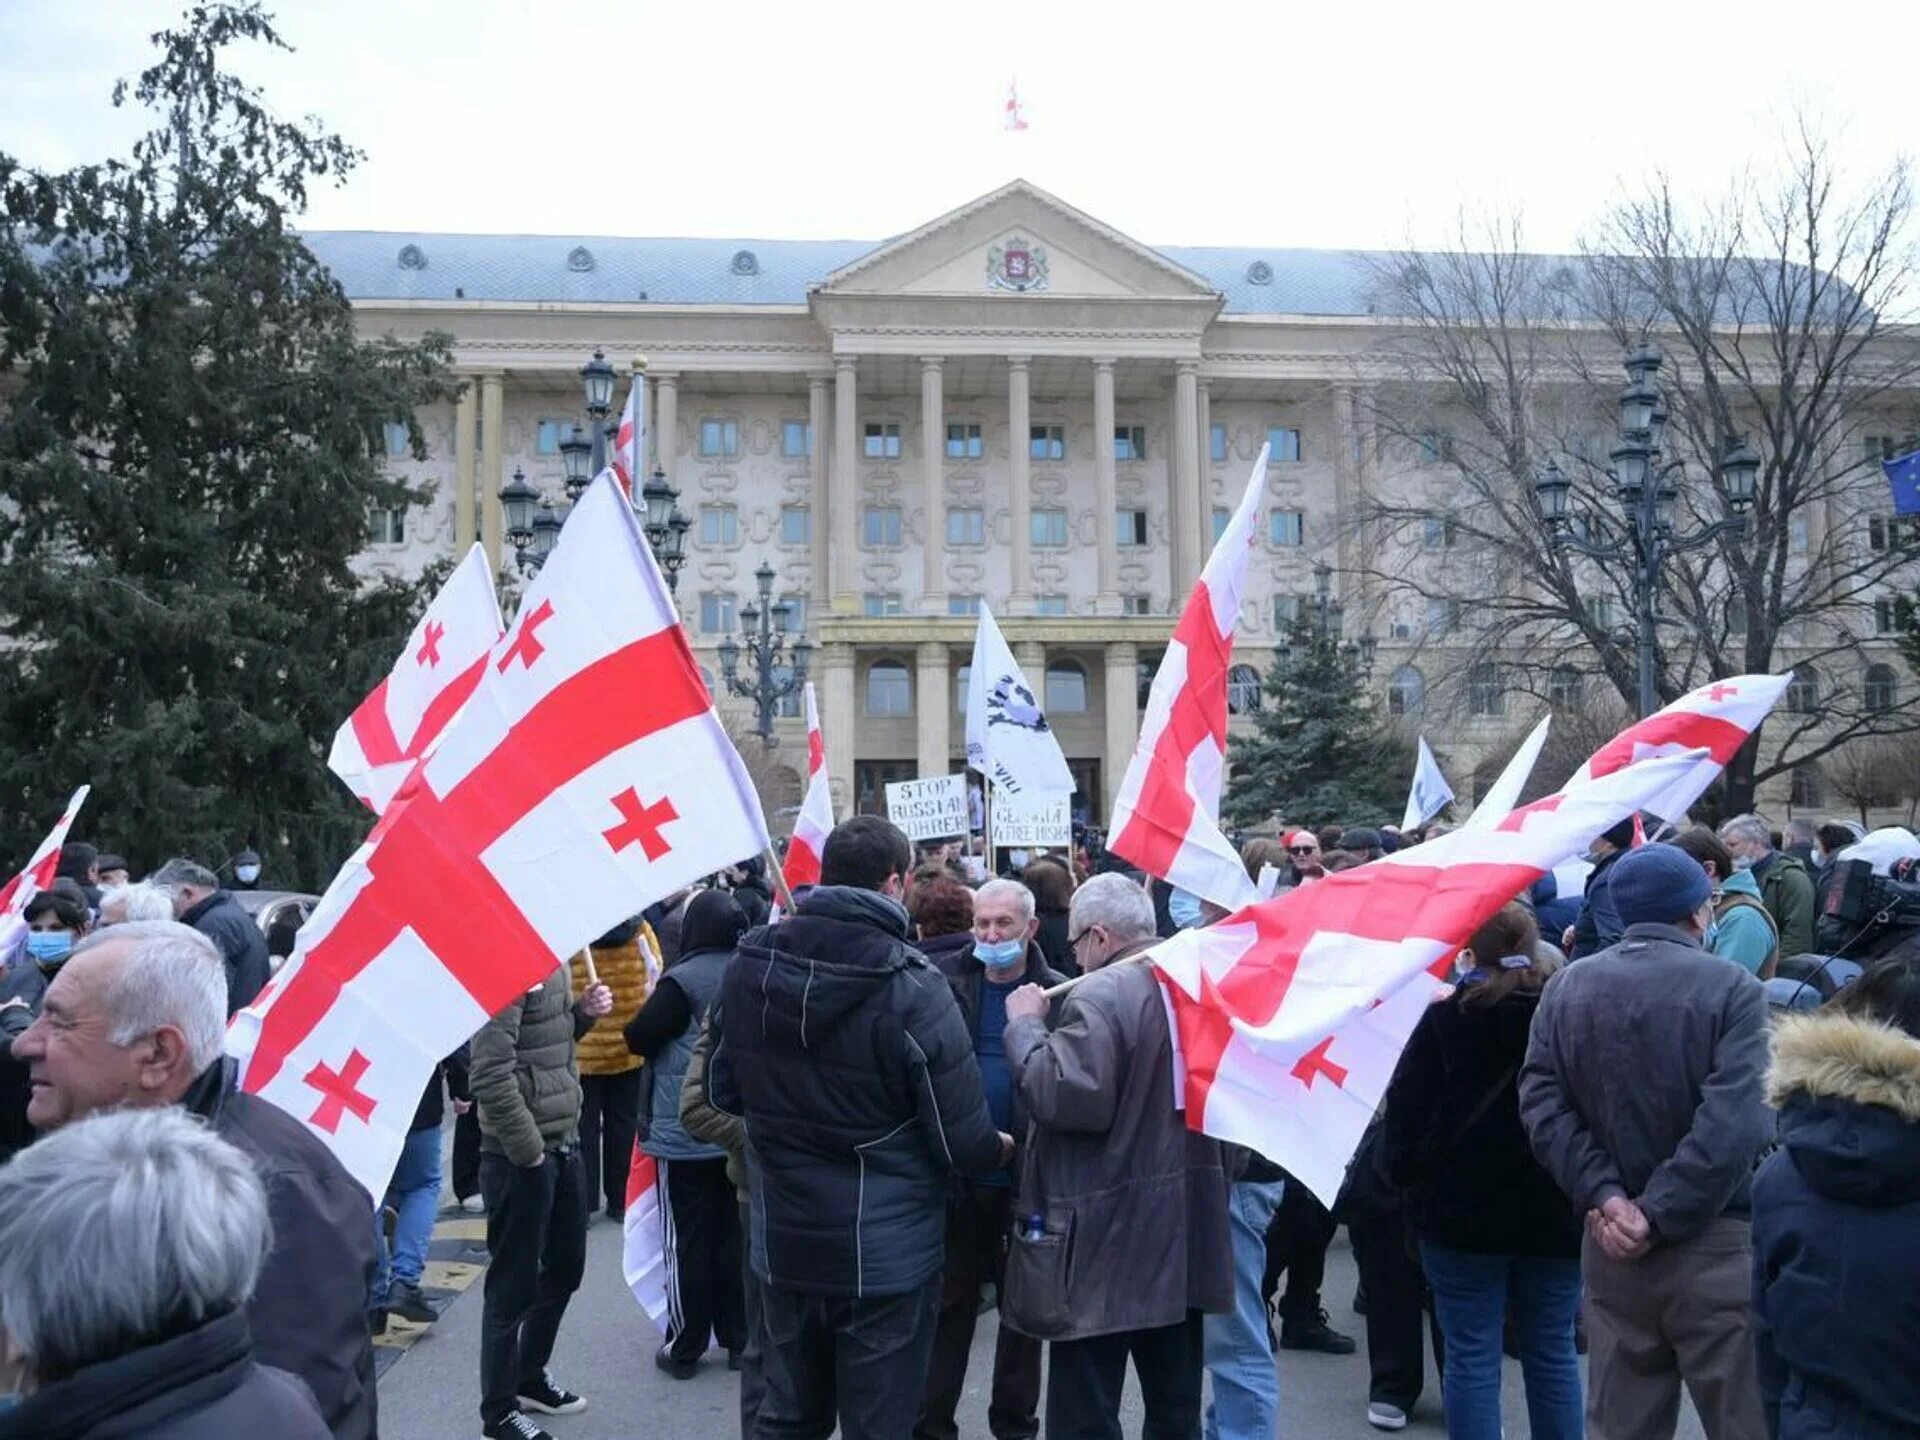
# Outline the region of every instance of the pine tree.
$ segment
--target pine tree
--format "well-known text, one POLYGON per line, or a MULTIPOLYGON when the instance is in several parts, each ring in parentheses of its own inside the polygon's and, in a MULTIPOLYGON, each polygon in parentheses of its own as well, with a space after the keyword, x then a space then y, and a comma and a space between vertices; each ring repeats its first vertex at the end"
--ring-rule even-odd
POLYGON ((1357 669, 1334 634, 1304 619, 1295 623, 1277 650, 1262 687, 1263 701, 1251 733, 1233 735, 1229 741, 1230 782, 1222 809, 1230 824, 1259 825, 1277 816, 1294 825, 1375 824, 1401 815, 1414 769, 1415 750, 1409 739, 1383 727, 1370 705, 1357 669))
POLYGON ((221 64, 225 48, 243 40, 286 48, 256 3, 195 5, 179 30, 156 35, 159 61, 112 97, 154 111, 159 125, 125 157, 48 175, 0 153, 0 592, 0 850, 22 859, 79 781, 91 781, 94 795, 75 831, 148 866, 179 852, 216 865, 247 844, 263 853, 270 882, 319 885, 367 830, 367 817, 323 765, 331 734, 391 662, 420 607, 422 586, 363 580, 350 563, 367 542, 369 509, 422 503, 428 496, 384 471, 384 425, 406 424, 415 456, 425 455, 414 411, 454 393, 445 336, 411 344, 357 338, 345 294, 289 227, 313 182, 337 181, 360 157, 336 136, 283 121, 221 64))

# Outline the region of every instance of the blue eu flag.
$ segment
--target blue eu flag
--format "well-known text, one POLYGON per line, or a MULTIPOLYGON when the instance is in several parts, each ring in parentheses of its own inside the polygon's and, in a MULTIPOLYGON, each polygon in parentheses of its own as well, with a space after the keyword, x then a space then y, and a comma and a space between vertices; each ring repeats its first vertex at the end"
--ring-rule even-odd
POLYGON ((1920 514, 1920 448, 1905 455, 1882 461, 1883 470, 1891 488, 1894 512, 1903 515, 1920 514))

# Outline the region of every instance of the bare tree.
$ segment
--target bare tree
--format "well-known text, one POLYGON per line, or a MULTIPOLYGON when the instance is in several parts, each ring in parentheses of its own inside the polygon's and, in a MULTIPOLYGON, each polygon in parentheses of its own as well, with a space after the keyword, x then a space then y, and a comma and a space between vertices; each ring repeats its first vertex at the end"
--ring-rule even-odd
POLYGON ((1666 561, 1658 595, 1657 684, 1664 703, 1715 677, 1796 667, 1804 680, 1760 747, 1750 746, 1727 768, 1728 807, 1747 808, 1757 785, 1861 739, 1920 727, 1920 711, 1898 704, 1877 665, 1892 657, 1863 647, 1881 601, 1915 558, 1914 534, 1884 519, 1885 487, 1867 437, 1920 432, 1920 342, 1886 318, 1911 303, 1914 197, 1904 161, 1850 191, 1822 143, 1803 125, 1777 184, 1742 183, 1725 203, 1698 211, 1683 204, 1664 180, 1614 208, 1583 257, 1529 255, 1517 220, 1462 231, 1457 250, 1401 254, 1375 264, 1378 312, 1404 317, 1372 358, 1371 421, 1382 450, 1416 462, 1361 505, 1367 569, 1391 603, 1419 602, 1448 619, 1454 642, 1427 646, 1454 675, 1494 660, 1506 685, 1570 708, 1594 681, 1634 705, 1637 695, 1632 564, 1606 566, 1554 544, 1532 487, 1550 461, 1569 477, 1576 532, 1601 545, 1631 548, 1607 469, 1623 349, 1650 336, 1666 355, 1664 453, 1687 467, 1675 506, 1677 527, 1691 529, 1727 511, 1717 460, 1744 436, 1763 462, 1746 530, 1666 561))
POLYGON ((1910 748, 1891 738, 1857 741, 1832 753, 1820 768, 1830 790, 1857 810, 1861 824, 1869 824, 1869 810, 1896 807, 1913 794, 1908 783, 1915 777, 1901 772, 1911 770, 1910 748))
POLYGON ((804 787, 804 746, 797 759, 788 747, 766 745, 754 727, 754 717, 740 705, 723 698, 718 710, 723 726, 739 754, 759 797, 771 833, 778 835, 790 833, 804 787))

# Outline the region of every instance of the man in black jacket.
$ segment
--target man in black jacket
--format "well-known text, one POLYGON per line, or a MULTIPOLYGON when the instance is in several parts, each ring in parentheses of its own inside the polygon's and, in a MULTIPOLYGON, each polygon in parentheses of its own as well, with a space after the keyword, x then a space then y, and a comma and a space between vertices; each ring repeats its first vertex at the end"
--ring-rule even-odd
POLYGON ((781 923, 746 933, 723 985, 719 1039, 713 1062, 712 1099, 746 1121, 753 1198, 752 1265, 763 1282, 764 1333, 772 1350, 758 1422, 762 1436, 825 1437, 838 1423, 843 1440, 906 1440, 920 1406, 940 1293, 947 1197, 952 1175, 987 1176, 1010 1160, 1013 1142, 992 1123, 965 1022, 945 980, 907 940, 909 920, 899 900, 911 861, 910 844, 897 828, 876 817, 857 817, 834 829, 822 850, 822 882, 781 923))
POLYGON ((221 953, 226 970, 228 989, 226 1004, 229 1016, 251 1002, 271 977, 271 965, 265 936, 251 916, 244 911, 230 893, 220 887, 216 875, 191 860, 179 858, 168 861, 150 880, 172 896, 176 918, 210 939, 221 953))
POLYGON ((269 1102, 236 1090, 233 1065, 222 1056, 226 1017, 226 976, 218 954, 204 937, 178 923, 161 921, 116 925, 82 942, 48 987, 39 1015, 13 1043, 15 1057, 26 1063, 32 1092, 26 1118, 42 1134, 107 1108, 179 1105, 199 1117, 252 1160, 266 1190, 274 1240, 246 1311, 259 1362, 296 1373, 309 1385, 336 1440, 371 1440, 377 1433, 373 1359, 365 1305, 375 1263, 372 1201, 335 1157, 305 1126, 269 1102))

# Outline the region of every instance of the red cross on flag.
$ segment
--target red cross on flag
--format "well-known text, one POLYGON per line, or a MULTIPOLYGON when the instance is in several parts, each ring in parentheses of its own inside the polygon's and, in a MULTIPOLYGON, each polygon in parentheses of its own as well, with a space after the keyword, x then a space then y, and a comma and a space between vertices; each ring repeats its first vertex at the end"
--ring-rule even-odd
POLYGON ((767 840, 759 799, 714 710, 665 583, 615 479, 605 475, 583 495, 508 631, 483 657, 471 698, 408 779, 368 841, 337 876, 299 936, 294 957, 229 1029, 228 1050, 241 1060, 241 1083, 310 1125, 374 1195, 382 1192, 434 1063, 597 935, 693 880, 764 850, 767 840))
POLYGON ((645 380, 643 373, 634 373, 626 403, 616 429, 611 468, 624 495, 631 501, 633 494, 635 477, 640 473, 644 456, 646 399, 645 380))
POLYGON ((1219 539, 1185 607, 1153 681, 1136 749, 1117 795, 1107 848, 1151 874, 1232 911, 1254 900, 1255 891, 1234 848, 1219 827, 1217 818, 1224 774, 1228 711, 1227 682, 1248 556, 1257 539, 1256 519, 1264 494, 1269 448, 1262 446, 1239 505, 1219 539))
POLYGON ((65 810, 22 870, 0 887, 0 922, 18 919, 35 894, 51 885, 57 874, 60 855, 73 820, 90 793, 90 786, 83 785, 73 794, 65 810))
POLYGON ((810 681, 804 687, 805 706, 808 731, 808 779, 807 788, 790 840, 783 873, 789 890, 819 884, 824 843, 834 824, 829 778, 826 770, 823 738, 819 723, 814 687, 810 681))
POLYGON ((1252 905, 1205 929, 1185 931, 1148 952, 1160 975, 1178 1048, 1178 1092, 1191 1129, 1249 1146, 1285 1168, 1331 1206, 1360 1138, 1383 1096, 1406 1041, 1466 942, 1493 913, 1552 867, 1583 851, 1599 833, 1674 786, 1700 759, 1690 752, 1646 761, 1515 811, 1493 830, 1461 831, 1252 905))
POLYGON ((385 811, 404 780, 477 688, 486 656, 500 635, 499 607, 484 549, 475 544, 424 612, 389 674, 360 704, 335 736, 327 764, 376 815, 385 811))

